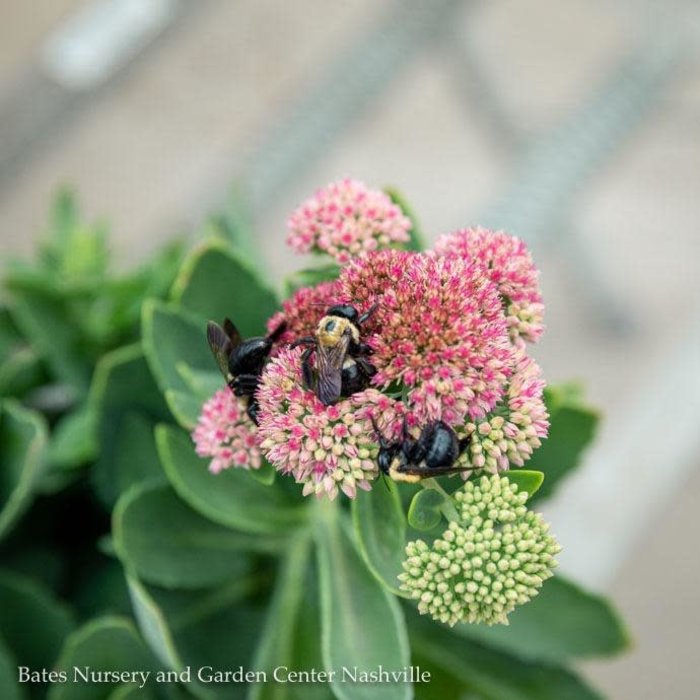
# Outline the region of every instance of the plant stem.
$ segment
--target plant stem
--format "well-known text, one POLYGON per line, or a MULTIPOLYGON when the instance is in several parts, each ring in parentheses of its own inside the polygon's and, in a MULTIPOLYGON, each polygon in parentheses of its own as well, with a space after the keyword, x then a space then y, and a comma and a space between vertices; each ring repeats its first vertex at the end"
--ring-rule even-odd
POLYGON ((440 511, 447 520, 451 522, 460 520, 459 515, 450 496, 434 478, 423 479, 420 484, 424 489, 429 490, 431 489, 436 491, 442 495, 444 499, 440 507, 440 511))

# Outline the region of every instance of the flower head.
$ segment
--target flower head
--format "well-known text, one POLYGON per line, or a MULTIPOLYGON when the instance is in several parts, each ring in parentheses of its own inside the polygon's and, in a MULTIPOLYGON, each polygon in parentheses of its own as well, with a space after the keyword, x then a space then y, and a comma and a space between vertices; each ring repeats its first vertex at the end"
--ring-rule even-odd
POLYGON ((403 574, 399 575, 402 589, 417 601, 420 614, 430 614, 434 619, 453 626, 458 622, 497 624, 508 624, 507 616, 517 605, 525 603, 537 594, 542 583, 551 576, 556 563, 554 557, 561 549, 556 540, 548 531, 549 526, 540 515, 528 510, 525 504, 528 496, 504 477, 484 476, 476 483, 469 481, 454 496, 460 519, 450 523, 448 529, 430 545, 420 539, 407 543, 403 574))
POLYGON ((312 335, 315 331, 318 323, 328 307, 338 302, 340 291, 337 281, 329 281, 320 283, 311 287, 303 287, 298 289, 286 300, 282 304, 282 311, 273 315, 267 323, 268 332, 274 331, 282 322, 286 322, 286 329, 279 339, 279 343, 290 343, 303 336, 312 335))
POLYGON ((367 341, 373 348, 372 363, 378 371, 372 383, 385 388, 398 382, 407 389, 407 402, 420 421, 441 419, 452 425, 462 424, 467 416, 473 419, 484 417, 501 399, 511 370, 513 347, 509 340, 505 318, 498 292, 480 265, 457 256, 435 257, 398 251, 381 251, 350 262, 341 272, 339 282, 346 299, 377 304, 377 309, 367 330, 367 341))
POLYGON ((396 433, 401 406, 375 389, 367 389, 330 406, 323 405, 312 391, 303 387, 301 368, 301 348, 292 350, 285 349, 269 362, 263 374, 258 392, 260 447, 267 458, 281 473, 293 475, 297 482, 304 484, 303 493, 335 498, 339 489, 350 497, 355 497, 357 487, 367 490, 378 473, 376 461, 377 442, 372 423, 372 415, 376 419, 379 429, 384 433, 396 433))
POLYGON ((246 469, 258 469, 261 465, 261 454, 256 443, 255 425, 246 413, 246 404, 244 399, 235 396, 227 386, 216 392, 204 405, 196 427, 192 434, 197 454, 202 457, 212 457, 208 470, 215 474, 230 467, 238 467, 246 469))
POLYGON ((520 347, 515 352, 514 371, 508 382, 504 398, 490 413, 481 420, 468 422, 465 427, 466 433, 472 435, 468 450, 462 455, 461 464, 485 469, 491 472, 501 471, 513 466, 522 467, 534 450, 541 445, 541 439, 547 436, 549 426, 548 415, 543 396, 544 383, 540 368, 535 361, 526 354, 524 348, 520 347))
POLYGON ((544 330, 543 321, 544 308, 538 282, 538 273, 527 247, 523 241, 502 231, 493 231, 480 227, 464 229, 441 237, 437 242, 434 249, 437 254, 444 256, 456 255, 469 260, 479 260, 487 270, 490 278, 496 285, 503 300, 509 331, 513 340, 521 338, 531 342, 537 341, 544 330))
POLYGON ((411 222, 383 191, 370 189, 362 182, 349 178, 332 183, 318 191, 289 216, 287 244, 298 252, 304 253, 314 250, 326 253, 342 263, 365 252, 388 246, 394 242, 407 242, 411 222))

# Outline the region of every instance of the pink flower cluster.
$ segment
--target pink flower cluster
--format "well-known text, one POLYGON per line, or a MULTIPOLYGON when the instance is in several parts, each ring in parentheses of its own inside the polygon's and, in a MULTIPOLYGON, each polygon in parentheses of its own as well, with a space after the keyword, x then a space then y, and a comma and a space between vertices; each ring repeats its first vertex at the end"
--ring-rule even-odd
POLYGON ((263 375, 258 395, 262 418, 259 429, 259 444, 268 459, 280 472, 292 475, 298 483, 304 484, 303 493, 335 498, 340 488, 348 497, 355 497, 357 487, 369 491, 370 481, 377 477, 376 457, 378 446, 371 419, 377 416, 379 430, 385 435, 395 434, 400 422, 401 406, 372 387, 330 406, 324 406, 312 391, 303 387, 300 361, 301 349, 282 351, 269 362, 263 375))
POLYGON ((482 420, 468 422, 464 428, 464 434, 471 434, 471 441, 468 449, 462 457, 461 464, 493 472, 506 470, 511 467, 522 467, 535 449, 541 445, 541 439, 547 436, 549 425, 548 416, 543 398, 544 383, 540 368, 534 360, 526 355, 524 349, 520 348, 516 351, 514 371, 507 385, 505 398, 482 420))
POLYGON ((314 196, 306 201, 289 217, 287 242, 296 252, 304 253, 315 251, 326 253, 342 264, 365 252, 388 246, 392 243, 408 242, 411 222, 383 191, 370 189, 362 182, 349 178, 332 183, 316 192, 314 196))
POLYGON ((196 451, 199 456, 212 458, 208 469, 214 474, 231 467, 239 467, 247 469, 259 469, 262 460, 260 450, 257 445, 255 426, 246 413, 246 400, 236 397, 227 387, 218 391, 205 403, 192 436, 196 446, 196 451))
POLYGON ((340 284, 346 300, 379 303, 371 327, 377 331, 367 339, 375 350, 372 361, 378 371, 373 383, 385 389, 399 381, 407 390, 407 402, 420 421, 441 419, 452 425, 463 424, 466 418, 481 418, 491 411, 503 396, 512 368, 513 347, 509 340, 501 301, 495 287, 484 273, 481 265, 458 256, 432 257, 420 254, 389 250, 375 253, 351 262, 341 271, 340 284))
POLYGON ((441 237, 435 245, 434 252, 442 256, 452 256, 456 255, 468 260, 477 260, 482 264, 491 280, 497 287, 502 299, 512 340, 521 339, 535 343, 544 331, 543 320, 544 308, 538 282, 538 273, 527 247, 523 241, 502 231, 493 231, 480 227, 464 229, 441 237))
POLYGON ((376 459, 379 447, 374 422, 385 437, 397 440, 405 417, 415 438, 430 421, 441 420, 454 427, 459 436, 471 435, 471 442, 459 461, 463 466, 495 472, 523 465, 547 434, 549 423, 543 396, 544 383, 539 367, 527 354, 525 341, 535 342, 543 332, 543 307, 536 269, 524 242, 503 232, 471 227, 442 237, 432 251, 417 253, 387 247, 393 242, 406 241, 410 222, 383 192, 374 192, 355 180, 342 180, 319 191, 290 216, 289 244, 298 251, 324 251, 344 264, 337 280, 298 289, 266 324, 271 332, 284 320, 286 328, 262 372, 256 398, 259 405, 257 431, 245 412, 245 403, 224 388, 205 404, 193 436, 198 454, 211 458, 210 470, 215 473, 232 466, 259 468, 263 455, 282 473, 290 475, 303 486, 303 494, 335 498, 340 491, 353 498, 358 489, 368 489, 379 473, 376 459), (325 407, 302 379, 301 348, 291 350, 288 345, 303 336, 312 336, 329 306, 349 303, 362 313, 376 306, 371 318, 361 325, 361 338, 374 352, 367 358, 376 370, 370 387, 325 407))

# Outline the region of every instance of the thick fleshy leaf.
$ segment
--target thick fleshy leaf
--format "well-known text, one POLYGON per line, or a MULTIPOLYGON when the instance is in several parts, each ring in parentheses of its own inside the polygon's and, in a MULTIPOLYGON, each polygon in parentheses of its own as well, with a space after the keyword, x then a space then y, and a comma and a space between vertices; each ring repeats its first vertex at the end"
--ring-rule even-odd
POLYGON ((114 351, 104 356, 97 365, 90 395, 90 403, 99 414, 98 434, 101 453, 93 471, 93 478, 99 494, 106 504, 113 505, 121 493, 134 484, 146 480, 164 478, 160 466, 153 434, 155 423, 169 418, 168 409, 154 382, 140 346, 132 345, 114 351))
POLYGON ((97 435, 98 419, 98 412, 94 406, 88 403, 84 403, 79 408, 62 418, 53 429, 48 447, 48 461, 52 468, 69 469, 78 467, 94 459, 98 453, 97 435))
POLYGON ((173 415, 180 426, 191 431, 196 425, 204 403, 218 390, 225 386, 224 380, 218 369, 210 371, 195 370, 185 363, 176 363, 176 370, 187 386, 187 390, 165 390, 166 401, 173 415))
POLYGON ((459 625, 454 628, 454 633, 527 659, 561 663, 573 658, 608 655, 622 651, 629 645, 629 636, 616 612, 604 598, 585 591, 558 575, 545 583, 540 593, 530 602, 517 608, 509 617, 509 626, 459 625))
POLYGON ((0 635, 0 696, 5 700, 25 700, 27 696, 26 688, 18 684, 18 663, 0 635))
POLYGON ((406 246, 407 250, 420 251, 426 250, 426 246, 423 234, 417 221, 416 215, 413 210, 400 193, 395 188, 384 188, 384 190, 394 203, 401 209, 405 216, 409 218, 412 224, 412 228, 409 232, 410 239, 406 246))
POLYGON ((193 430, 197 424, 202 408, 204 402, 196 396, 190 393, 173 390, 166 390, 164 394, 167 405, 176 421, 181 427, 189 431, 193 430))
POLYGON ((412 647, 418 656, 425 658, 460 681, 473 693, 484 700, 586 700, 601 700, 601 696, 571 672, 558 666, 541 664, 523 661, 514 656, 490 649, 458 635, 448 628, 437 624, 411 610, 407 616, 412 647))
POLYGON ((0 570, 0 633, 18 664, 28 666, 33 669, 51 668, 57 657, 64 639, 74 627, 71 614, 63 603, 57 600, 49 590, 33 579, 7 570, 0 570))
POLYGON ((0 307, 0 396, 18 396, 41 380, 41 365, 39 355, 25 340, 19 332, 7 308, 0 307))
POLYGON ((369 569, 386 588, 396 595, 404 595, 399 591, 397 575, 402 571, 402 563, 405 557, 406 522, 397 488, 393 481, 383 479, 384 483, 376 483, 370 492, 360 491, 352 503, 352 510, 355 532, 360 551, 369 569))
MULTIPOLYGON (((264 671, 269 679, 273 678, 274 670, 281 667, 294 668, 303 668, 296 665, 298 626, 304 625, 306 621, 300 616, 310 558, 310 541, 308 533, 304 532, 290 542, 277 581, 274 596, 268 609, 267 618, 254 659, 253 668, 264 671)), ((247 700, 303 700, 310 697, 309 688, 306 684, 302 685, 269 681, 250 685, 247 700)))
POLYGON ((18 296, 12 309, 13 318, 31 345, 41 356, 57 377, 69 384, 78 395, 83 397, 87 392, 90 378, 91 360, 90 356, 80 344, 81 338, 63 304, 60 300, 41 293, 27 291, 18 296))
POLYGON ((178 366, 187 366, 194 370, 212 372, 216 370, 216 364, 207 343, 206 334, 206 323, 195 319, 181 309, 151 299, 144 303, 142 321, 143 349, 150 368, 161 391, 172 390, 191 393, 191 389, 179 370, 178 366))
POLYGON ((331 685, 339 700, 404 700, 412 697, 412 686, 401 682, 380 684, 356 683, 349 679, 342 683, 343 668, 374 669, 381 665, 387 670, 399 671, 410 664, 410 654, 403 617, 397 601, 370 573, 341 522, 335 505, 323 503, 318 508, 318 524, 315 530, 318 548, 319 577, 321 592, 322 647, 325 669, 338 671, 331 685))
POLYGON ((42 415, 23 407, 15 401, 7 399, 0 401, 0 461, 2 465, 2 477, 0 481, 0 537, 4 536, 14 525, 29 506, 42 478, 47 440, 47 428, 42 415))
POLYGON ((548 437, 534 453, 528 464, 529 469, 541 471, 545 474, 545 481, 533 500, 543 499, 551 495, 561 479, 577 466, 584 451, 594 438, 599 418, 598 412, 586 406, 580 398, 580 393, 567 386, 549 387, 545 390, 545 399, 550 415, 551 424, 548 437))
POLYGON ((244 551, 274 551, 275 543, 264 537, 239 534, 196 513, 177 497, 169 486, 147 485, 132 487, 119 501, 113 515, 114 546, 122 562, 142 580, 168 588, 198 588, 215 585, 248 574, 251 564, 244 551))
POLYGON ((263 283, 255 272, 243 258, 234 253, 226 242, 220 239, 210 239, 196 248, 185 261, 172 289, 172 298, 184 308, 206 321, 210 319, 220 323, 228 316, 236 325, 243 337, 265 335, 265 321, 276 311, 278 303, 274 293, 263 283))
POLYGON ((408 521, 412 528, 421 531, 429 531, 440 525, 442 518, 442 509, 445 503, 446 498, 444 494, 434 489, 424 489, 416 493, 413 498, 409 507, 408 516, 408 521))
POLYGON ((253 610, 244 603, 244 598, 258 587, 257 580, 249 577, 237 580, 217 588, 194 592, 168 591, 144 584, 132 577, 128 577, 134 611, 144 638, 158 658, 169 668, 181 672, 189 666, 192 670, 192 678, 187 687, 192 694, 202 698, 243 698, 246 686, 242 683, 202 683, 196 679, 197 669, 209 667, 213 670, 242 668, 254 670, 251 661, 262 620, 259 610, 253 610))
POLYGON ((68 638, 55 668, 64 672, 68 679, 66 683, 57 683, 50 686, 48 696, 49 700, 101 700, 121 690, 122 695, 132 684, 119 684, 86 682, 77 671, 83 673, 87 670, 94 672, 124 671, 150 673, 146 680, 136 679, 137 687, 143 683, 142 694, 134 697, 147 697, 148 689, 155 686, 155 673, 160 666, 139 637, 135 628, 127 618, 109 616, 92 620, 76 631, 68 638))
POLYGON ((334 280, 338 278, 341 268, 336 264, 332 263, 323 266, 301 270, 293 273, 284 279, 283 288, 285 296, 291 296, 298 288, 314 286, 322 282, 334 280))
POLYGON ((517 486, 519 492, 526 491, 531 498, 541 486, 544 480, 544 474, 538 471, 519 469, 510 469, 505 475, 509 481, 517 486))
POLYGON ((161 462, 169 480, 180 497, 198 512, 217 523, 249 533, 283 534, 303 522, 306 516, 305 510, 294 500, 280 489, 260 483, 245 470, 232 468, 214 476, 208 471, 207 462, 197 456, 189 436, 181 431, 167 426, 159 426, 156 431, 156 439, 161 462))

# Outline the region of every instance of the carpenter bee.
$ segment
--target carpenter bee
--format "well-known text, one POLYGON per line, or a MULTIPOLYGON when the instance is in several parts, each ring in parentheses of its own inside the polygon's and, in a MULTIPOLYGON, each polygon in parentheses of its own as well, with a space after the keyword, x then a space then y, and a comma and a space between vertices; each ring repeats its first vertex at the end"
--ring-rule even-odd
POLYGON ((226 318, 222 327, 210 320, 207 326, 207 339, 217 364, 233 393, 240 397, 248 397, 247 414, 257 424, 258 405, 255 395, 261 374, 274 342, 279 339, 287 325, 283 321, 273 332, 264 337, 254 337, 243 341, 238 330, 231 320, 226 318))
POLYGON ((354 306, 338 304, 329 308, 319 323, 314 336, 305 336, 295 341, 291 346, 309 345, 302 355, 302 368, 304 381, 307 387, 314 388, 319 400, 325 405, 331 405, 341 397, 346 397, 366 388, 377 370, 366 358, 373 353, 372 348, 360 340, 360 328, 376 310, 377 304, 361 315, 354 306), (315 349, 315 366, 318 379, 315 384, 311 361, 311 356, 315 349))
POLYGON ((455 462, 471 442, 471 436, 459 439, 454 430, 442 421, 431 422, 423 426, 419 439, 414 439, 409 436, 405 419, 403 424, 402 437, 397 441, 389 441, 383 436, 372 417, 372 423, 379 442, 380 448, 377 460, 380 472, 398 482, 416 483, 426 478, 461 472, 470 469, 455 466, 455 462))

